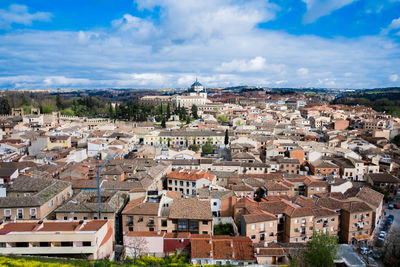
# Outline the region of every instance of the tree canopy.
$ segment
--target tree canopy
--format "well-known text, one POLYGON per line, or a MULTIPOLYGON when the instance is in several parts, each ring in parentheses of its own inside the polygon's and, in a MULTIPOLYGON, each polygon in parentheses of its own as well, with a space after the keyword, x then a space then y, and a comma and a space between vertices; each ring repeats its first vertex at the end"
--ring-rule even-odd
POLYGON ((319 267, 323 266, 325 267, 334 266, 334 260, 337 254, 338 244, 338 240, 336 236, 332 236, 327 233, 320 233, 314 232, 311 240, 307 243, 307 247, 304 253, 304 258, 306 266, 315 267, 319 267))

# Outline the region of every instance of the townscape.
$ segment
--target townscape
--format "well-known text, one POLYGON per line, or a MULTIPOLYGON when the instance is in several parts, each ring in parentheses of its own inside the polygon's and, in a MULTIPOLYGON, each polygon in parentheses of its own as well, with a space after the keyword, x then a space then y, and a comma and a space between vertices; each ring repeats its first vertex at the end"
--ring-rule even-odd
POLYGON ((337 238, 339 245, 335 263, 345 266, 377 266, 384 262, 397 262, 387 248, 398 238, 399 178, 400 169, 399 148, 392 140, 399 134, 400 119, 362 105, 350 106, 332 103, 338 93, 308 93, 300 90, 280 95, 266 89, 224 92, 220 89, 206 89, 197 79, 186 91, 174 94, 161 93, 141 96, 134 101, 138 104, 160 112, 158 119, 150 115, 137 121, 111 116, 120 103, 110 101, 110 116, 89 117, 62 114, 57 110, 43 114, 43 109, 14 107, 1 117, 0 164, 0 253, 6 255, 27 255, 95 260, 108 259, 116 261, 148 255, 155 257, 185 254, 193 265, 231 264, 236 265, 290 265, 316 236, 323 234, 337 238))

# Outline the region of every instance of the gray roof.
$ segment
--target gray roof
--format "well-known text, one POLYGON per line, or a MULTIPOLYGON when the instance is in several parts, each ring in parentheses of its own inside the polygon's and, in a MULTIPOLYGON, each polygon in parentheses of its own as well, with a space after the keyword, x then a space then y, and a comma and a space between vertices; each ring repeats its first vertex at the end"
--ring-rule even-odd
MULTIPOLYGON (((74 197, 61 207, 57 208, 55 212, 65 213, 68 212, 98 212, 97 190, 86 190, 80 192, 74 197)), ((128 198, 128 192, 121 192, 110 190, 101 190, 102 204, 101 203, 102 212, 107 213, 114 213, 118 211, 122 206, 128 198)))
POLYGON ((44 178, 36 178, 21 176, 14 180, 12 184, 8 185, 7 192, 22 193, 30 193, 30 196, 12 197, 8 197, 0 198, 0 208, 25 207, 36 207, 42 205, 58 194, 62 191, 72 185, 68 182, 54 179, 44 178))

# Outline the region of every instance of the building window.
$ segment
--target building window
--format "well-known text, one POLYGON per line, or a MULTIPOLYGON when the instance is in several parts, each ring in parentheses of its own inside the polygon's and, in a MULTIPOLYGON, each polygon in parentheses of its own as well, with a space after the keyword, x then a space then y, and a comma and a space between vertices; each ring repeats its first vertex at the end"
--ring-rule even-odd
POLYGON ((298 232, 298 228, 296 228, 295 227, 294 232, 298 232))
POLYGON ((36 208, 31 208, 30 211, 30 215, 31 219, 36 219, 37 215, 37 211, 36 208))
POLYGON ((68 220, 68 217, 67 216, 63 216, 65 217, 62 219, 67 220, 68 220))
POLYGON ((169 184, 171 185, 172 184, 172 180, 169 180, 169 184))
POLYGON ((167 227, 167 220, 162 220, 161 223, 162 228, 163 227, 167 227))
POLYGON ((139 217, 138 222, 143 222, 143 217, 139 217))
POLYGON ((257 237, 255 235, 251 235, 251 239, 255 239, 257 237))
POLYGON ((332 223, 334 220, 335 222, 335 218, 331 218, 332 223))
POLYGON ((202 223, 204 225, 208 225, 208 221, 207 220, 203 220, 202 223))
POLYGON ((213 202, 213 206, 217 206, 217 202, 213 202))
POLYGON ((23 209, 18 209, 17 211, 17 215, 18 219, 23 219, 23 209))
POLYGON ((92 246, 91 241, 83 241, 82 244, 82 246, 87 247, 88 247, 92 246))
POLYGON ((180 186, 183 186, 183 181, 180 181, 180 186))

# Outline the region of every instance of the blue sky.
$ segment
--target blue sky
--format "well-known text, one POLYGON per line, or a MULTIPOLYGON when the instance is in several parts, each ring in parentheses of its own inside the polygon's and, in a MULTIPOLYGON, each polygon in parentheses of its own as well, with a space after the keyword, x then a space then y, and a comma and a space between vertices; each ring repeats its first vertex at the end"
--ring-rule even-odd
POLYGON ((366 88, 400 86, 400 0, 217 0, 122 0, 52 1, 36 0, 22 1, 0 1, 0 88, 149 88, 188 87, 197 76, 206 87, 221 86, 248 85, 276 87, 366 88))

